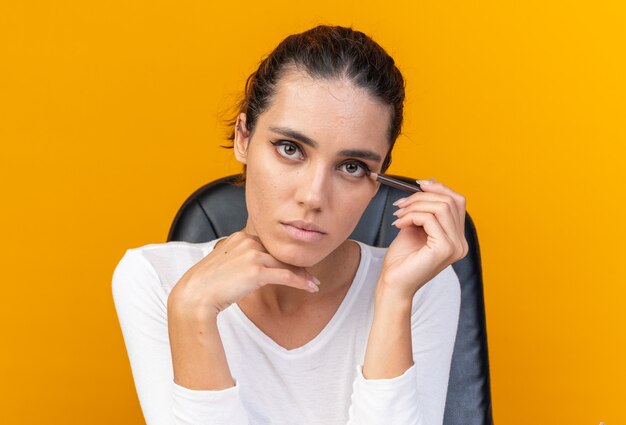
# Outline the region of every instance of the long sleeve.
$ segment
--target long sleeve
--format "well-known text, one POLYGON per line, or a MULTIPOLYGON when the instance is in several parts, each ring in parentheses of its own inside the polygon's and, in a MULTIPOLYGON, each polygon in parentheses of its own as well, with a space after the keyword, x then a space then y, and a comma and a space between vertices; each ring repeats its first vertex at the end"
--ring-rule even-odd
POLYGON ((414 298, 411 319, 412 348, 414 364, 401 375, 390 379, 365 379, 362 373, 363 364, 357 365, 356 376, 353 386, 348 425, 380 425, 384 424, 411 425, 442 425, 452 356, 460 312, 461 293, 458 277, 450 265, 420 289, 414 298))
POLYGON ((248 425, 249 421, 239 394, 239 383, 235 380, 235 387, 217 391, 202 391, 192 390, 178 385, 174 382, 167 319, 167 295, 154 268, 146 258, 135 250, 130 249, 126 251, 113 273, 112 288, 114 302, 126 347, 139 400, 147 425, 209 425, 216 424, 248 425))

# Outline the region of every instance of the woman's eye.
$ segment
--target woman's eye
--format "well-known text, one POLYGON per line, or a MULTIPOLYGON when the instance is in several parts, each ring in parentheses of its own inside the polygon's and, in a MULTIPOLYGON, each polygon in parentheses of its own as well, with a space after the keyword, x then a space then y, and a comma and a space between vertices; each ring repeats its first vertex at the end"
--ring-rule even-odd
POLYGON ((352 162, 347 162, 341 165, 340 167, 343 171, 352 176, 359 177, 365 175, 368 167, 364 164, 359 161, 350 161, 352 162))
POLYGON ((303 155, 301 154, 300 149, 295 143, 287 141, 278 141, 276 142, 270 142, 275 146, 277 150, 280 155, 286 158, 293 159, 302 159, 303 155))

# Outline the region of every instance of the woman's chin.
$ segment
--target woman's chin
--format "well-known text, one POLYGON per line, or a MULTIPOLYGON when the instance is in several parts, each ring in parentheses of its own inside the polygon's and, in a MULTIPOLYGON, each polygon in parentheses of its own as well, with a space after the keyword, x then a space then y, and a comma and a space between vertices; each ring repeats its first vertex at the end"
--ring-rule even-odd
POLYGON ((308 249, 299 247, 295 248, 288 244, 283 244, 279 242, 274 243, 264 244, 269 254, 279 261, 297 267, 312 267, 319 263, 327 255, 321 254, 319 250, 315 249, 308 249))
POLYGON ((276 252, 269 252, 273 257, 282 262, 296 267, 312 267, 320 262, 322 258, 317 258, 317 256, 309 255, 305 255, 305 253, 301 253, 289 252, 289 250, 279 250, 276 252))

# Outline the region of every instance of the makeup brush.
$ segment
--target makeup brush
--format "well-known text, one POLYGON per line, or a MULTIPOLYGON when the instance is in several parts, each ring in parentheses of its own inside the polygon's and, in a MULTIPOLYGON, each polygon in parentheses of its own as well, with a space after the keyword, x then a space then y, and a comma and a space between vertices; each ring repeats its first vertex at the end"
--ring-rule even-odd
POLYGON ((412 185, 400 180, 387 176, 383 174, 379 174, 368 170, 367 173, 370 178, 383 184, 402 190, 409 192, 423 192, 418 185, 412 185))

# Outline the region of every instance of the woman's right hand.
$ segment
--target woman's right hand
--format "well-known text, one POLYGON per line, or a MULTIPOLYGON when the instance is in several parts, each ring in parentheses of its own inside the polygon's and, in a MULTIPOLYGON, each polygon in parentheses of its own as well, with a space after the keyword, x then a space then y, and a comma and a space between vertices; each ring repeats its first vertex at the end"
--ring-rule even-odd
POLYGON ((319 281, 302 268, 283 263, 270 255, 256 236, 240 231, 218 242, 211 252, 187 271, 172 289, 168 298, 168 310, 173 309, 189 314, 205 316, 205 314, 217 314, 254 291, 268 284, 279 284, 314 292, 319 291, 319 281))

